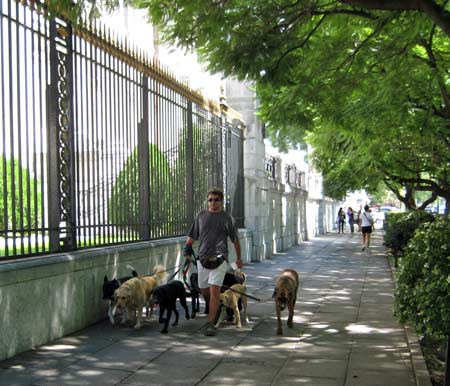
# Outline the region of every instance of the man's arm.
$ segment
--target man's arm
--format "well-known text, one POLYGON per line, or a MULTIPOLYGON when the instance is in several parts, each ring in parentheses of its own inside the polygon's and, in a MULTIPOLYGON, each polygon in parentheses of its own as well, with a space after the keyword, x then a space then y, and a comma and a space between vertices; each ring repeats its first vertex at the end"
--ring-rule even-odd
POLYGON ((193 255, 193 250, 192 246, 194 241, 194 239, 189 236, 188 236, 185 243, 184 249, 184 253, 183 253, 185 257, 189 257, 193 255))
POLYGON ((239 269, 242 268, 243 265, 241 253, 241 248, 239 239, 235 239, 237 240, 233 243, 236 253, 236 264, 239 269))

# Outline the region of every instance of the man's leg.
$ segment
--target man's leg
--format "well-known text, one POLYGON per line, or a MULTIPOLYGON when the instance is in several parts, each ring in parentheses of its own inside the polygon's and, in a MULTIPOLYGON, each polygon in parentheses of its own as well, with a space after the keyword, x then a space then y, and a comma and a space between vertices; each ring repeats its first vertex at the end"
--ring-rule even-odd
POLYGON ((220 300, 220 294, 221 286, 215 285, 210 285, 209 290, 209 308, 208 321, 213 324, 214 324, 216 319, 219 308, 220 300))
POLYGON ((209 287, 205 288, 200 288, 200 290, 204 298, 205 302, 209 310, 210 296, 210 291, 209 287))

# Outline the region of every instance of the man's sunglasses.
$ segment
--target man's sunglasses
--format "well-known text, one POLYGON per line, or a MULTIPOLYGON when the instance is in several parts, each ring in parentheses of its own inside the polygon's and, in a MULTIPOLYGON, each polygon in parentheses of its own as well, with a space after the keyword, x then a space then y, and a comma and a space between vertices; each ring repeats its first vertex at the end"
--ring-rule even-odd
POLYGON ((219 202, 222 200, 219 198, 210 198, 209 197, 208 202, 219 202))

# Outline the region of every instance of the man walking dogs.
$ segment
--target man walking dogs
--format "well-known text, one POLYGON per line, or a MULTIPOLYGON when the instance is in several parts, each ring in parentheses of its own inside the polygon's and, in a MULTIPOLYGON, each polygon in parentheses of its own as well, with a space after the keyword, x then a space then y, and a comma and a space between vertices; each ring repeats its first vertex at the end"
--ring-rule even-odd
POLYGON ((211 337, 217 333, 214 324, 219 308, 220 291, 227 270, 228 262, 228 236, 232 242, 236 251, 236 264, 238 268, 242 268, 241 250, 234 218, 223 210, 223 192, 219 189, 212 189, 207 192, 208 209, 199 212, 189 231, 184 250, 185 257, 191 256, 193 252, 192 247, 194 240, 199 240, 199 247, 198 254, 199 260, 197 263, 199 287, 205 299, 209 304, 208 323, 204 334, 211 337))

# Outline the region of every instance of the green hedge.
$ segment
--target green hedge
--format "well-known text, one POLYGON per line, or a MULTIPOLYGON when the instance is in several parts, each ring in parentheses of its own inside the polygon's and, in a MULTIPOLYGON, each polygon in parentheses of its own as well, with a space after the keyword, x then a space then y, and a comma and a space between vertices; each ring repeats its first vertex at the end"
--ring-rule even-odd
POLYGON ((397 283, 395 303, 395 313, 401 322, 407 322, 413 326, 418 333, 439 338, 450 336, 450 219, 438 216, 435 222, 426 223, 419 227, 405 249, 402 257, 397 275, 397 283))
POLYGON ((431 214, 424 211, 410 211, 404 212, 389 213, 385 222, 385 233, 384 238, 385 244, 390 250, 394 257, 401 256, 410 239, 412 238, 415 232, 422 224, 434 221, 435 217, 431 214))

